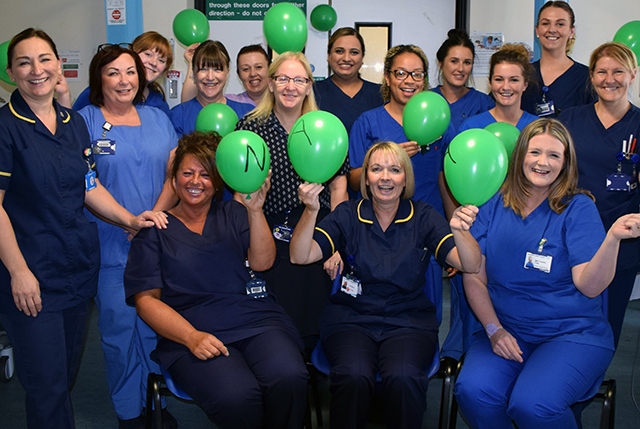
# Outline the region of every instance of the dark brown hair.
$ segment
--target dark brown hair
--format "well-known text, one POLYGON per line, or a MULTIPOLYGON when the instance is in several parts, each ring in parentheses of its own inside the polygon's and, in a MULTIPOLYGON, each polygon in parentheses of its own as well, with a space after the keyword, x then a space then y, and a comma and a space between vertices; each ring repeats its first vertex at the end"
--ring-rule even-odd
POLYGON ((207 40, 199 45, 194 52, 192 63, 194 77, 201 68, 210 68, 229 69, 230 63, 230 58, 228 52, 223 44, 219 41, 207 40))
POLYGON ((45 41, 51 48, 57 59, 59 59, 59 57, 56 46, 52 39, 47 33, 42 30, 33 28, 27 28, 16 35, 12 38, 8 46, 7 53, 7 68, 11 68, 12 64, 12 58, 16 45, 21 42, 27 39, 32 38, 39 38, 45 41))
POLYGON ((242 47, 238 53, 236 58, 236 62, 237 74, 240 75, 240 70, 239 63, 241 55, 251 53, 257 53, 261 54, 265 57, 267 65, 267 70, 271 62, 271 61, 268 55, 262 46, 258 44, 249 45, 242 47))
POLYGON ((113 61, 114 61, 122 55, 128 55, 133 58, 138 76, 138 90, 132 102, 134 104, 141 104, 144 100, 143 91, 147 84, 144 66, 138 54, 131 49, 125 48, 119 45, 101 45, 98 49, 91 62, 89 68, 89 90, 90 88, 89 99, 90 103, 100 107, 104 105, 104 95, 102 89, 102 74, 103 68, 113 61))
POLYGON ((328 44, 327 53, 330 54, 334 44, 340 37, 349 36, 355 36, 358 40, 360 42, 362 54, 364 57, 365 53, 365 45, 363 37, 353 28, 349 27, 342 27, 333 32, 329 39, 328 44))
POLYGON ((181 164, 188 155, 193 155, 208 173, 215 190, 216 198, 220 201, 223 191, 223 182, 217 170, 215 159, 216 151, 221 139, 220 135, 216 132, 200 132, 196 131, 182 136, 179 140, 174 157, 169 172, 169 178, 175 191, 174 181, 178 175, 181 164))

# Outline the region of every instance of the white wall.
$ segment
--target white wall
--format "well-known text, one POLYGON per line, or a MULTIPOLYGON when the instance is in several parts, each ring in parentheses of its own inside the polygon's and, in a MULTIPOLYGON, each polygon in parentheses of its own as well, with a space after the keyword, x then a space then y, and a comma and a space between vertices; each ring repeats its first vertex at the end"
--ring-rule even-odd
MULTIPOLYGON (((636 0, 608 0, 604 2, 599 2, 591 0, 570 0, 569 3, 576 14, 576 43, 571 55, 573 59, 584 64, 588 64, 590 54, 596 47, 605 42, 612 40, 616 32, 624 23, 634 20, 640 20, 640 2, 636 0)), ((534 31, 534 0, 471 0, 471 14, 470 31, 503 31, 505 36, 505 41, 523 41, 533 43, 534 31)), ((632 100, 636 105, 640 105, 639 83, 637 78, 632 100)), ((479 89, 485 89, 486 78, 480 78, 475 81, 479 89)))

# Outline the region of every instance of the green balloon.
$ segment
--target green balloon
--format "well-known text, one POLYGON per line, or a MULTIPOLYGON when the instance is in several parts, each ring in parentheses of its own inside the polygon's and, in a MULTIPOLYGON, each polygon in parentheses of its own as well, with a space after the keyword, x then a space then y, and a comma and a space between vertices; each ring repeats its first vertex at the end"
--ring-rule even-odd
POLYGON ((444 176, 453 195, 459 203, 479 206, 485 203, 498 191, 506 176, 507 170, 507 156, 505 148, 500 139, 487 130, 474 128, 462 132, 455 137, 450 144, 445 155, 444 164, 444 176))
POLYGON ((615 42, 619 42, 627 46, 635 53, 638 64, 640 67, 640 19, 635 21, 631 21, 623 25, 616 33, 613 39, 615 42))
POLYGON ((295 170, 302 179, 311 183, 325 183, 337 173, 345 161, 348 149, 348 135, 344 124, 333 114, 323 111, 312 111, 301 116, 294 124, 288 137, 288 155, 295 170))
POLYGON ((263 21, 263 30, 267 43, 276 53, 280 54, 289 51, 300 52, 304 49, 307 38, 307 29, 306 18, 304 14, 299 8, 292 4, 287 2, 283 2, 274 5, 267 11, 263 21))
POLYGON ((504 145, 507 153, 507 160, 511 159, 511 156, 516 145, 520 132, 517 127, 511 124, 504 122, 495 122, 485 127, 485 130, 489 131, 499 138, 504 145))
POLYGON ((254 132, 243 130, 238 130, 230 133, 223 137, 218 146, 216 153, 216 166, 221 177, 227 185, 237 192, 249 194, 259 189, 267 177, 270 167, 270 159, 269 150, 263 139, 254 132))
POLYGON ((220 103, 213 103, 204 107, 198 114, 195 127, 196 131, 204 131, 202 132, 216 131, 222 138, 233 131, 238 121, 238 117, 234 110, 228 105, 220 103))
POLYGON ((322 4, 315 7, 312 11, 310 17, 310 21, 313 27, 314 28, 319 31, 328 31, 332 29, 335 25, 337 20, 337 14, 334 8, 326 4, 322 4))
POLYGON ((416 141, 419 145, 424 146, 431 144, 443 136, 449 125, 451 116, 449 104, 443 97, 436 93, 431 91, 423 91, 412 96, 407 103, 403 112, 403 127, 405 134, 410 141, 416 141))
POLYGON ((8 63, 8 47, 10 40, 0 44, 0 80, 4 81, 4 82, 14 86, 17 84, 14 82, 12 82, 6 70, 8 63))
POLYGON ((173 20, 173 31, 178 41, 187 46, 196 43, 202 43, 208 39, 210 32, 209 22, 206 16, 200 11, 196 9, 185 9, 178 13, 173 20))

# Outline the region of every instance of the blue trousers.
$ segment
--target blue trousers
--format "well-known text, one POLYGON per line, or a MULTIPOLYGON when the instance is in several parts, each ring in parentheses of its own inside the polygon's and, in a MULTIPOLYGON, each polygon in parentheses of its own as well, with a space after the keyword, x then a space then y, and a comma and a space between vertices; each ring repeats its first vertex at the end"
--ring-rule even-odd
POLYGON ((108 387, 117 416, 121 419, 131 419, 140 416, 146 400, 147 379, 149 372, 160 373, 158 365, 149 358, 150 354, 155 348, 157 344, 157 337, 155 333, 137 314, 135 308, 127 305, 125 301, 124 286, 123 281, 124 269, 101 269, 99 275, 98 291, 95 299, 99 313, 98 322, 104 354, 108 387))
POLYGON ((364 333, 356 331, 343 331, 332 334, 322 342, 323 350, 331 366, 330 377, 331 400, 330 405, 330 418, 331 428, 365 428, 367 421, 374 393, 377 373, 381 375, 385 422, 388 428, 421 428, 426 405, 428 378, 425 370, 430 364, 436 351, 437 339, 437 332, 410 332, 403 331, 377 342, 364 333))
POLYGON ((77 374, 88 324, 89 307, 90 301, 85 301, 75 306, 58 312, 41 312, 35 317, 27 316, 22 313, 0 314, 0 321, 6 330, 13 347, 17 375, 26 393, 26 408, 27 424, 29 429, 66 429, 75 428, 70 392, 77 374))
POLYGON ((230 352, 228 357, 220 356, 204 361, 189 353, 181 357, 168 368, 175 382, 200 405, 212 421, 220 428, 267 428, 298 429, 302 427, 307 397, 308 375, 300 349, 295 339, 288 332, 278 329, 268 331, 238 342, 225 344, 230 352))
POLYGON ((518 338, 518 343, 523 352, 524 363, 507 360, 493 353, 489 339, 480 331, 474 338, 455 386, 455 395, 462 413, 474 429, 512 429, 512 419, 519 429, 569 429, 579 427, 570 406, 577 402, 587 400, 597 392, 606 370, 613 356, 613 351, 600 347, 558 340, 551 341, 537 345, 525 342, 518 338))

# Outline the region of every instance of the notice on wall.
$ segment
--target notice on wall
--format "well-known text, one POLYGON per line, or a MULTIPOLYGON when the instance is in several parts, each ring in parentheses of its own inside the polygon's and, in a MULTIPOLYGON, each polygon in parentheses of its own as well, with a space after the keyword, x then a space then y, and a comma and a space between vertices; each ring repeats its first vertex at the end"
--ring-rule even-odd
MULTIPOLYGON (((209 20, 263 20, 266 11, 274 5, 288 0, 260 1, 240 1, 208 0, 206 4, 205 14, 209 20)), ((306 17, 306 12, 307 0, 290 1, 289 2, 301 9, 306 17)))
POLYGON ((67 81, 81 81, 80 76, 81 55, 79 50, 70 50, 68 51, 59 51, 59 55, 61 60, 62 66, 62 72, 67 81))
POLYGON ((501 32, 486 32, 474 31, 472 34, 471 39, 475 46, 476 58, 474 64, 474 75, 479 76, 488 76, 491 55, 495 52, 500 49, 504 41, 504 34, 501 32))
POLYGON ((126 25, 126 0, 106 0, 106 5, 107 25, 126 25))

